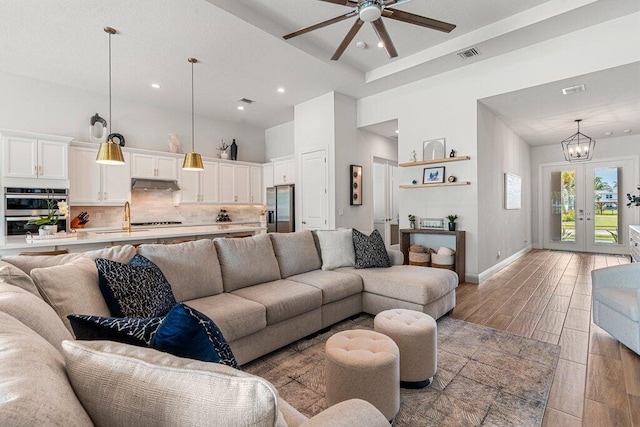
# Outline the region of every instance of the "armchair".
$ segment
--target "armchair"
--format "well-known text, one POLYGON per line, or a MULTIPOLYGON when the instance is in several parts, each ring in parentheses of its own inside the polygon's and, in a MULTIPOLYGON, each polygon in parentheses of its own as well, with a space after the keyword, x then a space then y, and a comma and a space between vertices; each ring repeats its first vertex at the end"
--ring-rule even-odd
POLYGON ((635 353, 640 354, 640 325, 639 321, 640 305, 640 263, 634 263, 593 270, 591 273, 592 281, 593 322, 605 330, 635 353))

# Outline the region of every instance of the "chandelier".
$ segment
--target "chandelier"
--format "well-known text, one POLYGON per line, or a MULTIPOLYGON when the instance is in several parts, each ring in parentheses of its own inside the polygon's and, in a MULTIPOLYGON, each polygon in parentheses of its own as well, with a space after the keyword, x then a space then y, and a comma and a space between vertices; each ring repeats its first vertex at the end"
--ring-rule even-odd
POLYGON ((574 120, 577 124, 577 132, 561 142, 565 159, 569 162, 583 162, 590 161, 592 158, 595 145, 595 140, 580 132, 580 125, 581 119, 574 120))

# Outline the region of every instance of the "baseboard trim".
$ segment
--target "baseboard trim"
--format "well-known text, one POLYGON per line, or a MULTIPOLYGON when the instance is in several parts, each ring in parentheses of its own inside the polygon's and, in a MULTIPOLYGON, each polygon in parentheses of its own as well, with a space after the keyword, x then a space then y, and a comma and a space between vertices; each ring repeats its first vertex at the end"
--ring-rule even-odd
POLYGON ((479 274, 465 274, 465 281, 471 283, 475 283, 479 284, 488 279, 494 274, 511 263, 523 256, 529 252, 533 249, 531 245, 529 245, 507 258, 495 265, 484 271, 479 274))

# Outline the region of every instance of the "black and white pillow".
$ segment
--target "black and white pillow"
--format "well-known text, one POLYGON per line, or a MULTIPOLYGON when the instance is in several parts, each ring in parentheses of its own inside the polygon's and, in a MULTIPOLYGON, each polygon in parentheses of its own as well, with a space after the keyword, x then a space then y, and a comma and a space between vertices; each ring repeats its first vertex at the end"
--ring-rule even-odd
POLYGON ((353 242, 355 253, 355 268, 358 269, 381 267, 379 268, 387 268, 392 266, 383 240, 378 230, 374 230, 369 236, 353 228, 353 242))
POLYGON ((166 315, 176 303, 171 287, 161 270, 151 261, 140 255, 135 255, 128 264, 124 264, 106 259, 99 258, 95 260, 99 275, 99 287, 112 316, 117 317, 142 318, 158 317, 166 315))
POLYGON ((156 331, 164 319, 164 317, 145 318, 120 318, 86 315, 71 314, 66 317, 69 319, 77 340, 107 340, 145 347, 148 347, 156 331))

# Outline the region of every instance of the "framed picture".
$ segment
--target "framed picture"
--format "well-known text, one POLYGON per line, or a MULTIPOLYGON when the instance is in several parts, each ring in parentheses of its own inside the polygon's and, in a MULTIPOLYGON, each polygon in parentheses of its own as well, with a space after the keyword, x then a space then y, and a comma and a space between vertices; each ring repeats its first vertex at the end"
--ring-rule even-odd
POLYGON ((504 197, 505 209, 509 210, 514 209, 521 209, 521 177, 517 175, 510 173, 504 173, 504 197))
POLYGON ((439 138, 439 139, 424 141, 423 144, 423 160, 432 160, 445 158, 446 147, 445 144, 445 138, 439 138))
POLYGON ((350 205, 357 206, 362 206, 362 166, 354 165, 350 165, 350 205))
POLYGON ((445 175, 445 166, 441 166, 437 167, 424 168, 423 173, 423 184, 444 183, 445 175))

